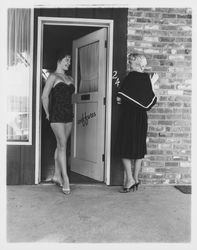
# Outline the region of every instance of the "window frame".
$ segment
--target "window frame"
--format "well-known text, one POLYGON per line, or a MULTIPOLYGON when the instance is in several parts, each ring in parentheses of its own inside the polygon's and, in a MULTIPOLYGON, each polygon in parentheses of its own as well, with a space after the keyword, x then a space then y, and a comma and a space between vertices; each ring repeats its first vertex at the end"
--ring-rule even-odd
MULTIPOLYGON (((32 145, 32 132, 33 134, 32 127, 32 119, 33 113, 32 115, 33 109, 33 49, 34 35, 33 37, 34 31, 34 9, 31 9, 31 14, 30 21, 31 19, 30 26, 31 31, 30 34, 30 65, 29 90, 29 127, 28 125, 29 133, 29 137, 28 141, 20 140, 7 140, 7 126, 8 124, 6 120, 6 144, 9 145, 32 145)), ((8 17, 8 11, 7 13, 7 19, 8 17)), ((6 102, 7 100, 7 94, 6 96, 6 102)))

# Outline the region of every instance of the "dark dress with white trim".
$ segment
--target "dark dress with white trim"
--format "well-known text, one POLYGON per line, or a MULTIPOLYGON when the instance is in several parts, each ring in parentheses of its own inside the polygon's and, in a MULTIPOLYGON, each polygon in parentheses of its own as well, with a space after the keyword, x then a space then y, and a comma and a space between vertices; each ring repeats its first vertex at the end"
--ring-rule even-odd
POLYGON ((117 151, 118 155, 122 158, 135 159, 142 159, 147 152, 147 148, 146 143, 148 124, 146 111, 150 109, 156 102, 156 98, 152 90, 152 87, 148 73, 142 73, 133 71, 128 74, 123 83, 121 88, 118 93, 118 96, 122 98, 122 103, 120 106, 120 117, 118 129, 117 146, 117 151), (146 94, 149 95, 148 101, 146 95, 146 94))

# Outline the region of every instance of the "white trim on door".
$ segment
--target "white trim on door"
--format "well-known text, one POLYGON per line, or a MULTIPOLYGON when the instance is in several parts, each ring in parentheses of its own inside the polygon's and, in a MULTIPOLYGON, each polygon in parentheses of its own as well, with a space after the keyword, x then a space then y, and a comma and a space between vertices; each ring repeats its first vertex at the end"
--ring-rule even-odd
POLYGON ((56 25, 94 27, 106 27, 108 31, 107 48, 107 73, 106 104, 106 116, 105 139, 105 178, 104 182, 108 185, 110 185, 110 166, 111 158, 110 160, 111 152, 111 126, 112 86, 112 73, 113 51, 113 20, 101 19, 94 19, 76 18, 38 17, 38 22, 37 45, 37 67, 36 90, 36 130, 35 161, 35 184, 39 183, 41 179, 41 118, 41 68, 42 62, 43 40, 43 29, 44 25, 56 25))

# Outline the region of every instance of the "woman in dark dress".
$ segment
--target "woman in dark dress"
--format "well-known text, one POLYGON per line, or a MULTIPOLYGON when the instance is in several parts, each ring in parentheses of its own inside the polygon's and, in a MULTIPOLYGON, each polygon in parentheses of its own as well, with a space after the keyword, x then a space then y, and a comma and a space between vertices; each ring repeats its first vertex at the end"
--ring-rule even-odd
POLYGON ((66 153, 67 141, 69 136, 71 132, 73 116, 72 106, 71 101, 74 90, 73 80, 72 77, 65 73, 68 69, 71 63, 71 56, 64 51, 58 51, 56 61, 57 62, 55 71, 48 76, 45 86, 43 90, 42 99, 44 109, 46 114, 46 119, 50 120, 50 125, 53 131, 56 138, 57 143, 57 147, 55 151, 55 172, 52 181, 57 184, 61 186, 64 194, 69 194, 70 192, 69 179, 67 174, 66 153))
POLYGON ((146 146, 147 128, 148 128, 147 115, 146 111, 150 109, 155 104, 157 99, 152 89, 152 85, 158 80, 158 75, 154 73, 151 79, 148 74, 143 72, 147 64, 147 61, 144 55, 132 54, 134 55, 130 55, 130 63, 132 70, 126 77, 118 93, 117 99, 117 103, 121 105, 121 113, 118 134, 118 153, 122 160, 124 168, 124 176, 123 189, 120 190, 120 192, 125 193, 139 189, 138 188, 139 182, 138 176, 141 168, 142 160, 147 152, 146 146), (132 174, 132 169, 134 170, 132 174))

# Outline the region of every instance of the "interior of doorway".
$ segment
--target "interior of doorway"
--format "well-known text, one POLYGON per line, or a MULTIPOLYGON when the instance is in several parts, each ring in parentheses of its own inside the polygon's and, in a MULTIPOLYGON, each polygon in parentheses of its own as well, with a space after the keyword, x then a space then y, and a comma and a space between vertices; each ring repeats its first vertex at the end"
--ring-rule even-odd
MULTIPOLYGON (((52 68, 54 61, 56 49, 65 48, 70 51, 71 56, 72 54, 72 41, 90 33, 97 30, 103 27, 78 26, 52 25, 44 25, 43 36, 43 53, 42 70, 43 74, 42 81, 42 89, 43 89, 45 82, 46 73, 52 68)), ((56 146, 56 142, 55 137, 50 127, 48 120, 46 120, 45 115, 43 108, 42 107, 41 138, 41 182, 45 182, 53 176, 54 168, 54 154, 56 146)), ((70 148, 71 144, 69 139, 67 149, 67 166, 70 183, 98 183, 98 181, 92 179, 75 173, 70 170, 70 148)), ((69 71, 71 75, 71 67, 69 71)))

